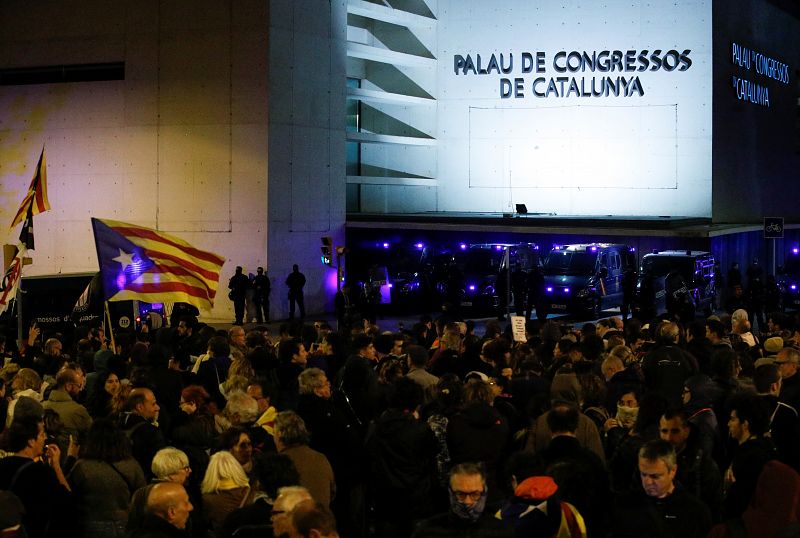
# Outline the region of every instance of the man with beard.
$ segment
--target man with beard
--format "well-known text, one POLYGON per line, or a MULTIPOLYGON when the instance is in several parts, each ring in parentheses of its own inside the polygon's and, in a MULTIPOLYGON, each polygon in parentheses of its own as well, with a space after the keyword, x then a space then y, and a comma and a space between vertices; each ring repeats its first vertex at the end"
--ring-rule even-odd
POLYGON ((422 521, 413 533, 411 538, 433 538, 470 536, 475 538, 514 537, 514 531, 507 523, 497 519, 489 512, 485 511, 488 490, 484 474, 480 466, 472 463, 462 463, 454 467, 450 473, 449 495, 450 499, 450 511, 422 521))

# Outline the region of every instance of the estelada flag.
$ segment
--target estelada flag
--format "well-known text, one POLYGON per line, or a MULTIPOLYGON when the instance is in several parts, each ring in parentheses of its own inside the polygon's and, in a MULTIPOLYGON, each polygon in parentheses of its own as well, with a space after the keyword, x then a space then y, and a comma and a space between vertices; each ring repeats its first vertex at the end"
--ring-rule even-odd
POLYGON ((36 171, 30 185, 26 195, 21 204, 10 226, 13 229, 16 225, 24 220, 29 214, 34 215, 41 213, 50 209, 47 193, 46 161, 43 147, 37 166, 36 171))
POLYGON ((26 249, 24 244, 19 244, 17 253, 7 268, 0 284, 0 315, 7 310, 12 300, 16 298, 17 289, 19 285, 22 276, 23 260, 26 255, 26 249))
POLYGON ((109 301, 138 300, 150 303, 169 302, 186 302, 204 310, 212 308, 218 285, 221 269, 225 259, 213 253, 201 250, 174 236, 148 228, 112 220, 92 218, 92 222, 105 299, 109 301))

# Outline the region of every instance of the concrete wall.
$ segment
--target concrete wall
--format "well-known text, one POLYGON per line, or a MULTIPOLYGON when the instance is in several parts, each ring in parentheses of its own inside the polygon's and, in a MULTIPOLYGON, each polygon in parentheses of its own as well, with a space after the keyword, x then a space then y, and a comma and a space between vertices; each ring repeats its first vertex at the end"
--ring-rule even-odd
POLYGON ((336 271, 320 263, 320 237, 331 236, 335 245, 344 245, 345 195, 345 58, 346 5, 344 0, 272 0, 270 4, 269 89, 269 236, 268 247, 269 271, 274 280, 272 298, 272 313, 284 318, 288 313, 287 287, 283 283, 295 262, 308 279, 305 290, 306 308, 309 313, 331 310, 336 286, 336 271))
MULTIPOLYGON (((46 145, 51 211, 35 217, 37 246, 28 275, 90 271, 98 269, 90 222, 92 216, 133 222, 178 235, 198 247, 216 252, 226 257, 215 308, 204 319, 232 320, 232 305, 227 298, 227 280, 237 264, 253 272, 258 265, 267 265, 267 5, 259 0, 79 1, 50 0, 32 3, 14 0, 0 3, 0 69, 124 61, 125 80, 0 87, 0 223, 9 223, 27 188, 42 145, 46 145)), ((3 233, 4 242, 15 243, 19 229, 3 233)))

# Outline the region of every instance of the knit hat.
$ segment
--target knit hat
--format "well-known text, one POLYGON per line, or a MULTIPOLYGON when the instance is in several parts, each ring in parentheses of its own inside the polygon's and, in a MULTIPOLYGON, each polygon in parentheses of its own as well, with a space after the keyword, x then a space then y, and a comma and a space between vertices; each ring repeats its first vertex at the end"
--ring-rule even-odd
POLYGON ((772 355, 777 354, 784 346, 784 342, 782 338, 778 336, 767 339, 764 343, 764 348, 766 352, 772 355))

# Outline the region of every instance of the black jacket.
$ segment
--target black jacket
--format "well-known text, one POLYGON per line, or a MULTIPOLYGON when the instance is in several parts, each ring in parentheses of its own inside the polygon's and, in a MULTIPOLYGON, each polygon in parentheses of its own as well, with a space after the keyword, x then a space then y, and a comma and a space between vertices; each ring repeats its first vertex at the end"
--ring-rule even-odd
POLYGON ((188 538, 189 534, 185 530, 179 529, 158 516, 152 515, 147 515, 144 520, 143 525, 140 529, 135 530, 130 534, 131 538, 188 538))
POLYGON ((617 538, 704 538, 711 527, 711 518, 708 508, 700 501, 684 489, 681 485, 676 483, 674 491, 665 498, 660 499, 647 496, 643 491, 632 492, 622 495, 615 500, 610 536, 617 538))
POLYGON ((559 435, 553 438, 548 446, 538 453, 545 466, 547 475, 553 477, 557 484, 560 499, 574 505, 585 520, 589 533, 593 534, 603 528, 603 520, 609 508, 610 487, 604 464, 594 452, 581 446, 576 437, 559 435))
POLYGON ((395 409, 388 409, 376 421, 368 434, 366 446, 371 470, 371 481, 376 513, 381 518, 398 521, 423 518, 431 514, 433 488, 436 474, 435 459, 437 448, 435 438, 432 431, 426 424, 421 422, 410 413, 395 409))
POLYGON ((133 456, 141 466, 146 478, 148 481, 154 477, 151 470, 152 459, 159 450, 167 446, 163 433, 160 429, 139 415, 134 413, 124 413, 120 419, 120 426, 131 441, 133 456))
POLYGON ((460 518, 451 513, 440 514, 420 522, 412 535, 413 538, 511 538, 515 537, 513 528, 508 523, 495 518, 492 514, 485 511, 476 522, 471 522, 460 518))
POLYGON ((310 447, 325 455, 328 459, 334 471, 338 488, 342 488, 358 479, 362 474, 362 465, 364 453, 360 435, 357 427, 348 414, 340 409, 333 400, 319 397, 314 394, 301 394, 298 402, 297 413, 304 421, 311 435, 310 447))
POLYGON ((461 412, 453 416, 448 423, 447 436, 447 442, 453 464, 468 462, 479 462, 485 465, 486 469, 489 503, 500 500, 501 494, 497 473, 501 459, 505 456, 509 432, 508 424, 505 420, 490 404, 479 402, 468 406, 461 412))
POLYGON ((658 346, 645 356, 642 362, 642 367, 645 377, 645 382, 648 389, 658 392, 665 396, 674 407, 679 407, 682 403, 682 392, 685 380, 698 372, 698 367, 693 357, 675 345, 658 346))
POLYGON ((377 375, 371 362, 367 359, 358 355, 351 355, 347 360, 338 374, 336 383, 337 397, 341 399, 348 408, 348 412, 352 412, 359 422, 359 427, 365 430, 370 421, 374 416, 374 409, 377 398, 377 375))

